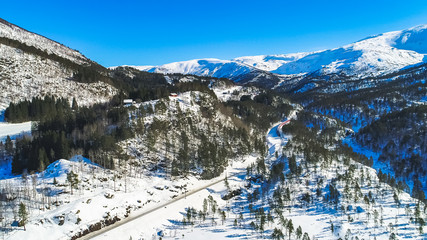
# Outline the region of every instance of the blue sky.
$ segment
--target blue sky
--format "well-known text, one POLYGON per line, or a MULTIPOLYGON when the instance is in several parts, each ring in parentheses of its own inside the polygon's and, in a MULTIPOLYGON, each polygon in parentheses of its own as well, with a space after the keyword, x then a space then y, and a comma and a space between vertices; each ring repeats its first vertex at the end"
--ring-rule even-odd
POLYGON ((17 25, 62 43, 81 52, 93 60, 105 66, 128 65, 157 65, 178 61, 202 58, 212 58, 229 59, 241 56, 288 53, 318 50, 337 47, 359 40, 368 36, 390 31, 403 29, 422 24, 427 24, 427 0, 419 0, 397 1, 393 0, 323 1, 270 0, 260 1, 244 0, 187 1, 183 0, 131 1, 59 1, 2 1, 0 8, 0 17, 17 25))

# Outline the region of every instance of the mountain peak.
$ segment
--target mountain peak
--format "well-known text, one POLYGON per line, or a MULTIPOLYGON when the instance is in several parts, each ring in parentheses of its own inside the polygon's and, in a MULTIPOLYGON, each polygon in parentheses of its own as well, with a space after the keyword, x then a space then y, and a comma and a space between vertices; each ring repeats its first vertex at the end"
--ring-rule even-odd
POLYGON ((426 61, 427 47, 427 24, 423 24, 405 30, 389 32, 369 37, 342 47, 327 50, 287 54, 270 55, 248 56, 240 57, 230 60, 224 60, 208 58, 172 63, 154 67, 136 67, 145 71, 163 73, 178 73, 239 79, 245 74, 256 71, 262 71, 280 75, 295 76, 305 75, 316 72, 323 74, 338 73, 358 77, 375 76, 390 73, 426 61))

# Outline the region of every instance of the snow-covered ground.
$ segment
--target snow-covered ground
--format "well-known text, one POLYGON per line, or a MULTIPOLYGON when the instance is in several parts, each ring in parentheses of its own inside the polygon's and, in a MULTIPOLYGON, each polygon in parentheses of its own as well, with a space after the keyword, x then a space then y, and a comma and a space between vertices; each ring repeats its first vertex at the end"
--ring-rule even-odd
MULTIPOLYGON (((14 176, 10 174, 10 161, 4 168, 4 178, 0 182, 0 189, 12 189, 8 197, 15 200, 3 206, 3 215, 6 217, 2 225, 6 227, 4 234, 6 239, 68 239, 94 226, 101 221, 114 221, 118 219, 123 220, 128 217, 132 217, 175 199, 181 195, 223 179, 224 175, 211 180, 203 180, 191 175, 185 178, 172 178, 166 173, 149 170, 144 167, 148 165, 145 153, 141 160, 143 165, 138 167, 129 162, 116 163, 116 170, 103 169, 93 164, 87 159, 77 156, 69 160, 62 159, 52 163, 43 173, 14 176), (14 220, 19 220, 16 211, 20 201, 26 204, 30 213, 30 218, 25 231, 17 227, 10 227, 14 220), (67 174, 71 171, 75 172, 79 181, 79 187, 71 192, 71 187, 67 179, 67 174), (19 199, 14 198, 19 195, 19 199)), ((186 92, 170 98, 167 107, 168 111, 177 111, 178 105, 183 113, 200 115, 200 104, 208 104, 207 96, 199 92, 186 92)), ((239 156, 239 159, 230 159, 226 172, 229 176, 235 172, 244 173, 247 166, 253 163, 257 157, 251 156, 239 156)), ((145 145, 135 138, 123 142, 124 150, 131 152, 145 145)), ((159 113, 144 116, 144 120, 148 125, 155 118, 168 120, 168 116, 165 111, 163 115, 159 113)), ((168 101, 164 99, 150 101, 133 105, 137 109, 141 107, 151 107, 155 109, 160 101, 168 101)), ((230 120, 219 114, 215 121, 221 121, 224 125, 230 120)))
MULTIPOLYGON (((398 200, 393 197, 396 191, 387 185, 378 181, 375 170, 352 161, 355 169, 350 172, 351 180, 359 183, 361 196, 372 196, 373 202, 369 203, 352 199, 351 194, 344 196, 346 189, 345 185, 337 184, 338 191, 342 194, 339 207, 320 200, 317 204, 305 206, 299 197, 306 192, 314 194, 318 179, 323 179, 327 181, 321 185, 325 187, 333 179, 348 174, 348 167, 341 162, 335 162, 331 167, 325 168, 320 166, 304 170, 303 177, 299 179, 288 179, 282 187, 289 187, 294 197, 289 206, 289 212, 286 207, 282 215, 286 221, 292 220, 294 229, 291 239, 296 239, 295 230, 298 226, 302 226, 302 232, 312 239, 349 239, 356 236, 360 239, 389 239, 391 233, 396 234, 396 239, 426 239, 427 235, 419 232, 417 223, 412 220, 417 202, 405 193, 397 192, 398 200)), ((286 231, 277 215, 272 222, 267 223, 263 234, 252 228, 250 223, 259 221, 251 212, 245 195, 239 196, 231 201, 225 201, 220 198, 227 193, 227 187, 223 184, 219 183, 188 198, 187 202, 183 201, 151 213, 139 219, 100 236, 96 239, 156 239, 160 236, 164 239, 253 239, 270 238, 274 228, 282 229, 286 237, 286 231), (205 220, 193 215, 193 224, 188 224, 188 208, 195 208, 198 213, 203 207, 203 200, 210 196, 217 202, 217 208, 225 211, 225 217, 224 221, 219 212, 207 216, 205 220)), ((277 125, 269 130, 267 137, 268 146, 270 150, 267 158, 273 159, 276 151, 282 152, 282 147, 288 143, 290 136, 277 136, 277 125)), ((229 177, 229 189, 242 189, 247 186, 243 176, 229 177)), ((253 207, 262 208, 267 212, 271 212, 270 205, 264 201, 271 202, 272 189, 266 196, 255 202, 253 207)), ((261 185, 253 183, 253 189, 261 189, 261 185)))
MULTIPOLYGON (((280 218, 273 212, 274 220, 265 225, 263 234, 251 227, 251 223, 258 221, 249 209, 248 196, 255 189, 263 189, 262 184, 254 182, 248 189, 246 167, 256 162, 257 156, 245 156, 240 160, 232 161, 223 175, 211 180, 200 180, 191 176, 181 179, 172 180, 156 174, 141 174, 126 163, 120 170, 109 170, 103 169, 84 158, 77 156, 69 160, 59 160, 51 164, 44 172, 26 177, 18 176, 0 181, 1 188, 11 191, 9 197, 20 196, 21 201, 29 206, 30 218, 25 231, 20 228, 10 226, 13 219, 19 219, 16 215, 17 206, 10 203, 1 206, 3 216, 7 216, 8 221, 2 223, 4 239, 69 239, 102 220, 106 221, 117 218, 127 222, 116 228, 110 225, 111 230, 98 235, 95 239, 157 239, 161 236, 166 239, 258 239, 271 236, 274 228, 283 229, 280 218), (192 224, 185 224, 188 208, 203 209, 205 199, 212 199, 216 209, 215 213, 207 213, 205 221, 193 215, 192 224), (71 170, 77 174, 80 184, 78 189, 74 189, 74 195, 70 194, 71 189, 66 179, 71 170), (221 198, 231 190, 244 189, 241 195, 227 201, 221 198), (228 186, 222 181, 227 174, 228 186), (184 198, 173 201, 183 194, 184 198), (219 182, 211 186, 203 188, 215 182, 219 182), (30 202, 26 195, 32 196, 30 202), (194 190, 201 190, 190 195, 194 190), (32 179, 37 179, 34 185, 32 179)), ((417 224, 410 219, 415 210, 416 202, 407 193, 398 193, 399 205, 395 201, 393 196, 395 190, 378 181, 375 170, 354 162, 350 163, 356 166, 351 180, 359 183, 362 196, 373 195, 375 202, 369 204, 343 197, 340 201, 344 209, 337 208, 332 204, 318 200, 318 205, 304 205, 299 197, 306 192, 314 194, 318 179, 324 179, 323 188, 333 179, 347 173, 348 167, 339 161, 326 168, 320 166, 307 168, 300 179, 288 178, 281 187, 291 189, 293 198, 283 212, 283 219, 292 220, 295 227, 301 226, 303 231, 312 239, 334 239, 343 238, 350 233, 360 238, 388 239, 389 233, 394 232, 401 238, 425 239, 426 234, 418 235, 417 224), (382 217, 374 217, 371 212, 376 212, 382 217), (333 223, 335 231, 330 231, 333 223)), ((275 157, 286 154, 285 146, 292 140, 290 135, 278 135, 276 124, 267 133, 267 141, 270 152, 266 158, 267 165, 279 160, 275 157)), ((273 185, 265 195, 254 202, 253 207, 262 208, 267 212, 271 211, 268 200, 277 186, 273 185)), ((189 107, 192 98, 185 94, 178 97, 179 102, 189 107)), ((345 191, 346 186, 339 183, 336 187, 341 194, 345 191)), ((294 119, 297 111, 293 111, 287 119, 294 119)), ((156 104, 156 101, 144 104, 156 104)))
POLYGON ((31 122, 17 123, 16 124, 10 123, 0 122, 0 141, 4 141, 8 135, 13 139, 18 135, 26 134, 31 133, 31 122))
MULTIPOLYGON (((197 192, 190 195, 168 205, 147 214, 119 227, 95 237, 94 239, 128 239, 132 236, 132 239, 149 239, 158 234, 156 233, 163 232, 166 236, 175 237, 179 230, 179 226, 172 225, 170 224, 182 219, 182 212, 187 207, 201 208, 204 199, 210 195, 215 196, 215 200, 219 202, 223 201, 219 198, 226 193, 226 188, 224 182, 221 181, 211 186, 204 188, 204 185, 208 185, 212 182, 223 180, 226 175, 230 185, 232 185, 236 182, 240 183, 244 177, 247 166, 254 162, 256 158, 252 156, 249 156, 241 162, 234 162, 233 165, 228 167, 224 174, 216 178, 206 181, 198 181, 194 187, 197 189, 203 188, 197 192)), ((151 209, 143 209, 142 213, 149 211, 151 209)), ((140 213, 134 212, 135 216, 140 213)), ((157 206, 152 207, 157 209, 157 206)))
POLYGON ((48 95, 65 98, 71 102, 74 97, 80 106, 86 106, 109 101, 117 92, 117 89, 103 82, 83 83, 71 80, 76 70, 68 68, 64 68, 61 63, 35 55, 30 53, 24 52, 12 47, 0 44, 0 71, 2 74, 2 81, 0 81, 0 109, 6 109, 11 102, 15 103, 24 100, 30 100, 34 97, 41 97, 48 95))
POLYGON ((28 31, 10 23, 0 18, 0 37, 3 37, 19 41, 29 46, 35 47, 50 54, 54 54, 72 61, 79 64, 86 64, 91 61, 77 51, 69 48, 59 43, 37 34, 28 31))
MULTIPOLYGON (((228 193, 227 188, 223 181, 209 187, 178 201, 157 210, 144 215, 134 220, 95 237, 94 239, 154 239, 160 235, 165 239, 185 238, 186 239, 222 239, 233 238, 237 236, 249 236, 241 231, 242 229, 226 227, 220 224, 221 220, 216 220, 217 222, 210 227, 210 224, 189 229, 183 226, 181 222, 187 207, 202 209, 203 200, 211 196, 218 204, 223 209, 228 207, 228 202, 221 198, 228 193)), ((255 157, 250 157, 241 162, 234 162, 225 172, 230 189, 240 188, 244 182, 246 171, 246 167, 255 162, 255 157)), ((288 137, 281 138, 277 133, 277 124, 268 131, 267 141, 270 149, 281 149, 282 145, 286 144, 288 137)), ((224 178, 224 174, 219 177, 208 181, 209 182, 216 181, 224 178)), ((290 118, 295 118, 296 111, 293 111, 290 118)), ((142 210, 142 213, 150 210, 142 210)))
MULTIPOLYGON (((50 199, 45 199, 44 210, 43 205, 37 201, 42 201, 41 196, 31 199, 36 202, 30 209, 31 216, 25 231, 16 229, 6 235, 6 239, 68 239, 93 224, 101 220, 116 216, 123 220, 127 214, 131 217, 172 200, 178 196, 199 188, 224 178, 224 175, 210 180, 199 180, 194 177, 172 180, 154 176, 132 176, 119 178, 117 172, 102 169, 82 157, 77 156, 70 160, 59 160, 51 164, 44 172, 27 177, 30 179, 37 178, 38 182, 35 188, 38 193, 47 187, 48 191, 59 193, 50 199), (82 185, 79 190, 74 190, 74 195, 69 195, 70 187, 66 182, 67 174, 72 170, 77 173, 82 185), (57 184, 52 184, 56 178, 57 184), (114 184, 114 175, 117 180, 114 184)), ((233 163, 224 174, 232 175, 238 173, 243 174, 246 166, 252 163, 256 158, 249 156, 242 161, 233 163)), ((191 199, 206 195, 206 189, 186 199, 185 198, 168 207, 166 212, 171 218, 180 213, 178 208, 176 212, 171 210, 178 206, 192 204, 191 199)), ((154 214, 154 219, 144 226, 146 237, 156 232, 151 228, 155 226, 160 227, 168 218, 161 219, 158 215, 154 214)), ((30 183, 23 182, 21 175, 11 179, 0 181, 1 186, 7 185, 34 188, 30 183)), ((6 214, 14 214, 11 210, 6 209, 6 214)), ((137 220, 130 222, 133 224, 137 220)), ((118 239, 112 237, 108 239, 118 239)), ((138 227, 135 231, 142 228, 138 227)))
MULTIPOLYGON (((32 51, 24 51, 15 45, 10 45, 2 42, 0 45, 0 72, 2 78, 0 82, 0 110, 5 109, 11 102, 15 103, 24 100, 30 100, 34 97, 41 97, 48 95, 65 98, 71 102, 74 97, 79 105, 91 105, 108 101, 117 93, 117 89, 110 85, 101 81, 92 83, 82 83, 72 80, 76 73, 76 69, 51 58, 43 57, 32 51)), ((88 65, 93 63, 79 52, 69 48, 61 44, 34 33, 25 30, 19 27, 0 19, 0 37, 17 41, 27 46, 31 46, 51 55, 67 59, 79 65, 88 65)))

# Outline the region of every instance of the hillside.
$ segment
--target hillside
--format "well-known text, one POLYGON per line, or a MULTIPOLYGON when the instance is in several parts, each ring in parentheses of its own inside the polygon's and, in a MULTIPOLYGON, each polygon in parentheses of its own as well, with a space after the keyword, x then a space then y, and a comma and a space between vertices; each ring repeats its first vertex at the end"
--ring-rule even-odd
POLYGON ((82 72, 86 75, 90 72, 101 72, 103 68, 85 57, 80 53, 65 46, 39 35, 25 30, 0 18, 0 69, 1 77, 0 86, 1 92, 0 105, 0 109, 5 109, 10 102, 17 102, 39 96, 44 96, 48 95, 66 98, 70 101, 75 98, 80 105, 89 105, 108 101, 115 94, 117 90, 109 84, 106 83, 99 77, 90 81, 81 81, 82 72))
MULTIPOLYGON (((278 121, 292 108, 287 100, 279 96, 270 94, 261 89, 237 87, 227 79, 201 78, 196 76, 168 75, 169 84, 158 75, 149 74, 145 80, 178 91, 178 96, 168 96, 140 102, 127 107, 110 105, 95 105, 91 107, 79 107, 73 110, 63 100, 43 99, 33 99, 32 103, 22 102, 17 106, 45 105, 57 110, 44 116, 33 115, 39 121, 37 129, 32 129, 32 138, 21 137, 16 140, 16 155, 5 149, 0 149, 8 165, 0 181, 6 199, 3 211, 4 223, 10 225, 15 217, 14 210, 22 201, 29 210, 28 232, 20 232, 12 226, 5 235, 11 239, 24 238, 36 230, 39 234, 36 238, 49 238, 76 237, 129 217, 130 213, 166 202, 213 179, 234 168, 241 171, 265 150, 261 132, 272 123, 278 121), (15 173, 25 172, 16 177, 7 171, 15 173), (31 179, 31 185, 21 179, 31 179), (239 100, 246 95, 244 103, 239 100), (75 154, 84 154, 87 159, 75 154), (60 115, 65 115, 66 119, 61 119, 60 115)), ((147 73, 138 74, 138 70, 122 68, 115 70, 115 75, 121 75, 124 86, 130 87, 132 82, 139 82, 147 73)), ((15 115, 5 114, 11 118, 15 115)))

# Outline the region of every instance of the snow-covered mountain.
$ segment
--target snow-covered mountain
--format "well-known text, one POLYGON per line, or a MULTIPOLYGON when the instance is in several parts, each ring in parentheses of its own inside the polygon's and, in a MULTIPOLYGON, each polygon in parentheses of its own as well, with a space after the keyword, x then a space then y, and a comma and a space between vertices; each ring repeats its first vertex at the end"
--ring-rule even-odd
POLYGON ((390 32, 367 38, 345 46, 333 49, 313 52, 276 55, 266 55, 241 57, 230 60, 206 59, 188 61, 172 63, 154 67, 137 67, 138 69, 150 72, 165 73, 177 73, 219 77, 225 77, 237 81, 248 73, 265 71, 280 75, 297 76, 305 75, 316 72, 322 74, 344 74, 351 77, 361 77, 376 76, 390 73, 406 67, 421 63, 427 61, 427 25, 422 25, 405 30, 390 32))
POLYGON ((76 63, 81 64, 88 64, 92 62, 79 52, 75 50, 69 48, 59 43, 49 39, 37 34, 30 32, 4 20, 0 18, 0 38, 5 38, 18 41, 28 46, 31 46, 46 52, 50 54, 56 55, 70 60, 76 63))
POLYGON ((10 102, 17 102, 21 100, 28 99, 38 96, 50 95, 67 98, 72 100, 73 96, 81 106, 109 100, 117 91, 114 87, 103 82, 95 81, 88 83, 73 81, 75 74, 79 72, 79 68, 88 68, 92 66, 100 66, 87 58, 77 51, 44 37, 21 28, 0 18, 0 109, 6 108, 10 102))
POLYGON ((211 58, 199 59, 172 63, 159 66, 129 66, 139 70, 153 73, 170 74, 175 73, 193 75, 214 77, 221 78, 228 78, 238 83, 243 84, 255 82, 255 83, 262 84, 267 87, 272 87, 279 83, 281 79, 277 75, 264 70, 259 69, 233 60, 223 60, 211 58))
POLYGON ((231 78, 243 75, 251 72, 252 68, 243 64, 232 61, 215 59, 201 59, 186 61, 178 62, 167 64, 157 67, 136 67, 137 69, 150 72, 165 73, 163 74, 176 73, 206 76, 231 78))

